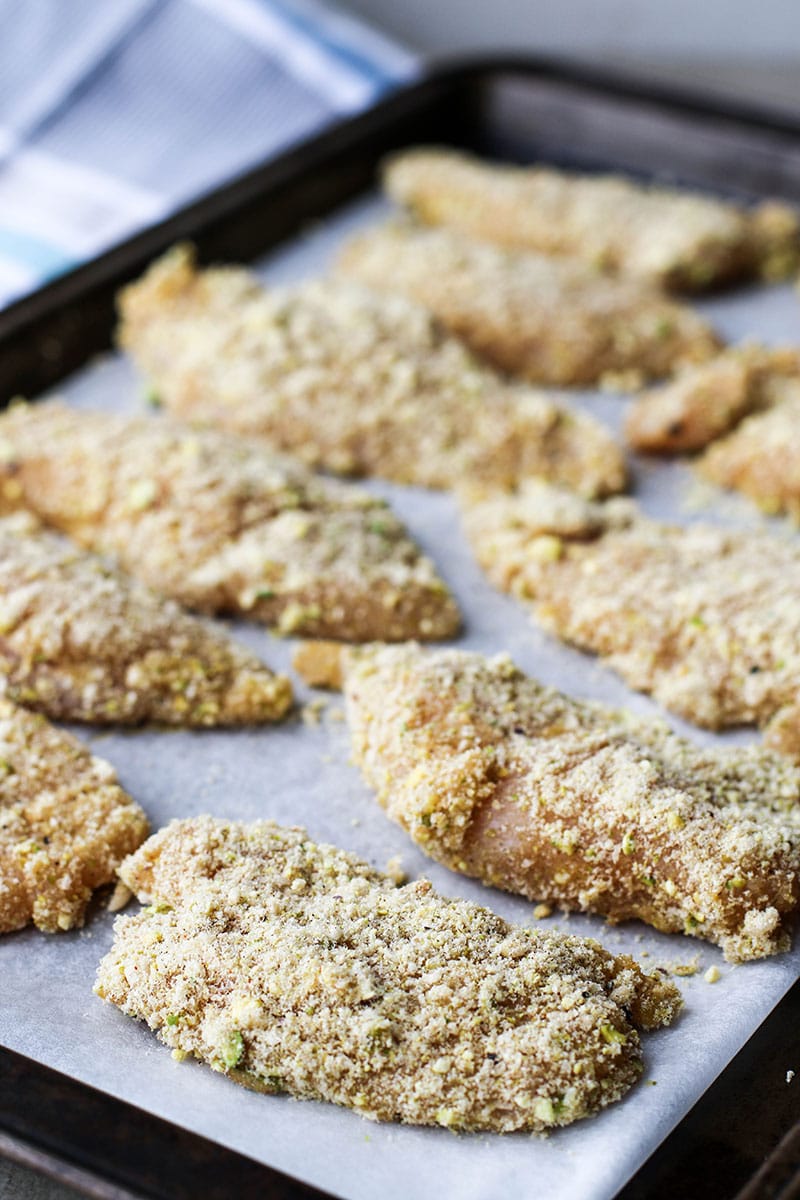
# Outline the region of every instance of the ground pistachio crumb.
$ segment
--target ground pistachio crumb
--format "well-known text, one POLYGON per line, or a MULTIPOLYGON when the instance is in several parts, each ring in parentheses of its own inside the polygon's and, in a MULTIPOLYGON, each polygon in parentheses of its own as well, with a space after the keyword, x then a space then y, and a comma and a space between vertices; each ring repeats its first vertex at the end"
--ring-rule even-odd
POLYGON ((718 944, 729 961, 755 959, 786 950, 790 943, 790 920, 800 898, 800 767, 763 746, 708 748, 672 733, 665 723, 570 698, 524 674, 507 655, 488 656, 459 650, 429 650, 408 644, 347 650, 343 660, 345 698, 354 759, 386 811, 428 855, 449 868, 562 911, 596 912, 615 922, 637 918, 665 933, 680 932, 718 944))
POLYGON ((248 1087, 348 1105, 367 1118, 440 1126, 451 1130, 540 1131, 587 1116, 622 1096, 642 1074, 639 1030, 671 1023, 682 1004, 676 987, 661 974, 646 975, 630 957, 615 957, 592 940, 512 926, 484 907, 439 896, 426 880, 400 885, 347 852, 311 841, 305 831, 264 821, 249 825, 201 817, 171 823, 122 864, 120 875, 148 909, 116 920, 114 945, 99 967, 96 993, 149 1024, 174 1052, 193 1055, 248 1087))

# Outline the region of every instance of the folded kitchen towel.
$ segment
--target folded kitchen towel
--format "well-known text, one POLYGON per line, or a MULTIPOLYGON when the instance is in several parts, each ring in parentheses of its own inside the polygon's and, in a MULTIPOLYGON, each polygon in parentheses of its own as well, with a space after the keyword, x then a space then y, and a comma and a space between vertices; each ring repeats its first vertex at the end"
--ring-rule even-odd
POLYGON ((419 67, 414 55, 362 23, 316 0, 0 0, 0 308, 175 209, 180 205, 346 115, 365 108, 387 90, 412 77, 419 67))

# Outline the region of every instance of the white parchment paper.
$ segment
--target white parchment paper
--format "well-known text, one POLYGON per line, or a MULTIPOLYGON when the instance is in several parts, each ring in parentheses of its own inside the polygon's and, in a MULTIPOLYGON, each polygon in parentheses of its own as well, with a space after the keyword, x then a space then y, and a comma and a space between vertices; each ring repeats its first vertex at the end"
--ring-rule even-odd
MULTIPOLYGON (((613 951, 633 953, 646 966, 698 963, 698 974, 680 981, 687 1005, 676 1026, 645 1038, 646 1073, 625 1100, 600 1115, 545 1138, 524 1135, 480 1136, 373 1124, 334 1106, 252 1094, 195 1062, 176 1063, 152 1033, 91 994, 96 964, 112 943, 112 919, 98 904, 84 931, 51 937, 27 930, 0 940, 0 1042, 47 1065, 349 1200, 462 1200, 546 1196, 569 1200, 606 1200, 622 1186, 704 1092, 800 974, 800 946, 786 956, 732 968, 715 949, 681 936, 666 937, 635 923, 613 930, 598 918, 556 916, 540 924, 596 937, 613 951), (702 974, 715 963, 721 980, 709 985, 702 974)), ((444 894, 473 899, 520 923, 532 922, 532 904, 485 888, 434 865, 384 816, 348 759, 348 737, 334 697, 317 728, 292 721, 280 727, 240 732, 83 732, 96 752, 116 765, 124 785, 147 810, 154 828, 177 816, 206 812, 233 819, 271 818, 306 825, 312 837, 356 851, 379 867, 398 854, 410 876, 427 875, 444 894)), ((522 668, 569 693, 656 714, 659 710, 589 658, 554 642, 535 628, 521 606, 491 589, 472 559, 449 496, 371 482, 374 491, 388 497, 453 588, 465 616, 466 632, 459 644, 485 652, 509 651, 522 668)), ((758 337, 773 343, 798 342, 800 303, 790 287, 739 292, 701 305, 730 340, 758 337)), ((265 264, 266 279, 283 282, 323 270, 342 236, 381 214, 382 203, 374 198, 349 207, 265 264)), ((698 487, 684 466, 637 462, 634 491, 649 512, 683 521, 697 519, 698 487)), ((67 383, 61 393, 80 406, 133 409, 142 403, 142 385, 126 362, 110 355, 67 383)), ((240 623, 235 633, 274 667, 288 669, 292 644, 240 623)), ((574 398, 617 429, 625 403, 618 397, 586 393, 574 398)), ((706 518, 759 523, 748 503, 727 498, 701 513, 706 518)), ((697 741, 721 740, 670 720, 697 741)), ((310 693, 298 681, 301 702, 310 693)))

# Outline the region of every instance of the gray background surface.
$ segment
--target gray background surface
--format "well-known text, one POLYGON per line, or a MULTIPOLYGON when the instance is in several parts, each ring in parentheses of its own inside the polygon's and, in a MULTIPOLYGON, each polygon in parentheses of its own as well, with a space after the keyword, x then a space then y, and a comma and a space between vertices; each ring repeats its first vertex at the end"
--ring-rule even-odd
POLYGON ((738 98, 748 97, 779 108, 800 111, 800 4, 793 0, 671 0, 492 0, 491 4, 471 0, 342 0, 342 5, 427 55, 440 56, 476 53, 548 53, 580 58, 596 64, 617 64, 646 77, 678 81, 738 98))

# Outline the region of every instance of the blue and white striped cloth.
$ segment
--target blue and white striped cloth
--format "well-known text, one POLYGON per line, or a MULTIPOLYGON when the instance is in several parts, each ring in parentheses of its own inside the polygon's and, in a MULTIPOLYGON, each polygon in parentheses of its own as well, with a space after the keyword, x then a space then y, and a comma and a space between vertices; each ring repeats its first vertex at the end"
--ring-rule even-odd
POLYGON ((359 21, 315 0, 0 0, 0 308, 186 202, 343 116, 365 108, 387 90, 416 74, 417 58, 359 21))

